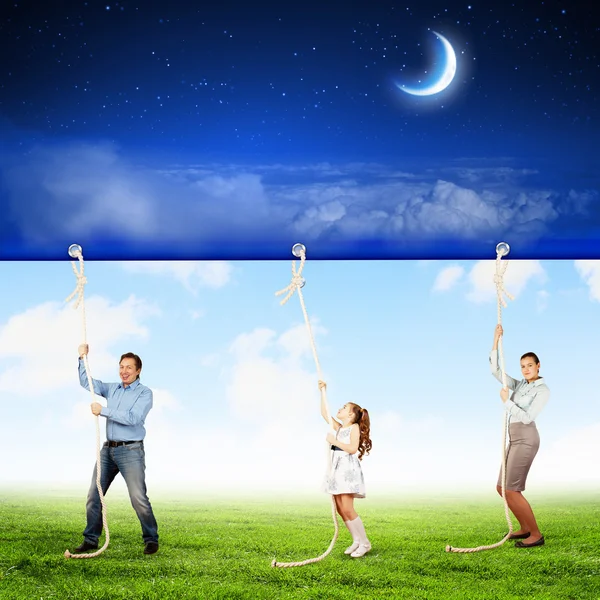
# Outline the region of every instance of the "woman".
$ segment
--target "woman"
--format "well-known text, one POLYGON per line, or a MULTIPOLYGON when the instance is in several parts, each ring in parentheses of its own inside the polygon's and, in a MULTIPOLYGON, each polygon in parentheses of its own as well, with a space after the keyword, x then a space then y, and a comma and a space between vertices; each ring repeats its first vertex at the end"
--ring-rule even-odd
MULTIPOLYGON (((539 448, 540 439, 535 423, 535 419, 548 401, 550 392, 543 379, 539 374, 540 362, 536 354, 527 352, 521 358, 521 371, 524 379, 518 381, 507 375, 506 382, 509 389, 514 390, 510 400, 508 389, 501 389, 500 395, 508 413, 510 441, 507 454, 505 494, 508 506, 519 522, 520 526, 519 530, 512 533, 509 539, 527 540, 516 542, 515 546, 521 548, 540 546, 544 544, 544 538, 539 529, 531 506, 522 494, 530 468, 539 448)), ((496 325, 493 346, 490 356, 492 374, 502 383, 502 372, 498 363, 498 342, 503 333, 502 325, 496 325)), ((500 470, 497 486, 498 493, 502 496, 502 470, 500 470)))

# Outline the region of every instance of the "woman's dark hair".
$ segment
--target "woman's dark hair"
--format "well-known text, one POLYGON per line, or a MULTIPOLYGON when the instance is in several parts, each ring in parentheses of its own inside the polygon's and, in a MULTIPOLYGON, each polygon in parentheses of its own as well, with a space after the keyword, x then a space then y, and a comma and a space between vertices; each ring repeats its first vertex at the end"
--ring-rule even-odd
POLYGON ((535 363, 539 365, 540 361, 538 357, 535 353, 531 352, 529 352, 522 355, 520 360, 522 360, 529 357, 534 359, 535 363))

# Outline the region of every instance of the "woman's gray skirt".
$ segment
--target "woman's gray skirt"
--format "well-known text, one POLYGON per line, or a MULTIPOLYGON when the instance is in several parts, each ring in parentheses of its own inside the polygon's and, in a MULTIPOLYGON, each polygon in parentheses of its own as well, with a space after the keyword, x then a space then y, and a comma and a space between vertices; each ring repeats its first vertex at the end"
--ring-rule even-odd
MULTIPOLYGON (((538 451, 540 443, 540 437, 535 423, 526 424, 519 422, 509 423, 509 432, 510 442, 507 451, 506 478, 506 490, 524 492, 527 477, 533 461, 538 451)), ((497 484, 500 488, 502 484, 502 467, 500 470, 497 484)))

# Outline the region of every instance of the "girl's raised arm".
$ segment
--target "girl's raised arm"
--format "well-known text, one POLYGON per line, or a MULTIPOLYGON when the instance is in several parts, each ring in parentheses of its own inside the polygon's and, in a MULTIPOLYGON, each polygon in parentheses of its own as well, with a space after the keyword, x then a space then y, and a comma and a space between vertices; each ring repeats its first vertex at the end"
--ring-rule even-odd
MULTIPOLYGON (((323 381, 319 380, 318 384, 321 392, 321 414, 326 422, 329 424, 329 420, 327 408, 326 397, 326 390, 327 384, 323 381)), ((334 430, 338 430, 341 426, 340 422, 339 424, 332 416, 332 423, 334 430)))

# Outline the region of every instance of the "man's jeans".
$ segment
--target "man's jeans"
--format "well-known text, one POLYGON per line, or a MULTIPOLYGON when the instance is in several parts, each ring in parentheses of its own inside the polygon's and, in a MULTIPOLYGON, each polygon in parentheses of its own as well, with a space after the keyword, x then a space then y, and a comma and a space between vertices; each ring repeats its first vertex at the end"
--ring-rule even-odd
MULTIPOLYGON (((158 542, 158 527, 146 492, 145 477, 145 455, 143 441, 111 448, 104 445, 101 450, 101 487, 104 495, 119 471, 125 479, 132 505, 140 521, 142 529, 142 535, 144 542, 158 542)), ((97 470, 97 464, 94 469, 91 485, 88 494, 86 507, 87 517, 87 526, 83 533, 85 541, 96 545, 103 528, 101 504, 96 482, 97 470)))

